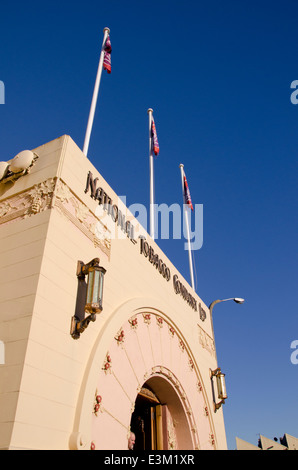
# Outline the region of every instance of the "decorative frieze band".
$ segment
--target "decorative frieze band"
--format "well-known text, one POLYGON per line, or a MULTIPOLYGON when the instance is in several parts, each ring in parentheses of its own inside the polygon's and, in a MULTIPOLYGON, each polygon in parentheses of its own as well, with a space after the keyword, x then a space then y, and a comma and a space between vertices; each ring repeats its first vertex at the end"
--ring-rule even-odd
POLYGON ((0 203, 0 225, 8 223, 14 220, 23 219, 44 211, 50 208, 55 187, 55 179, 52 178, 23 192, 6 199, 0 203))
POLYGON ((95 247, 98 247, 110 258, 111 244, 111 237, 107 228, 102 223, 89 209, 86 205, 79 200, 76 196, 62 180, 55 178, 50 178, 45 181, 23 192, 10 197, 0 202, 0 225, 27 218, 52 208, 58 209, 60 213, 76 226, 79 230, 93 242, 95 247))
POLYGON ((199 342, 203 348, 207 350, 211 355, 215 357, 215 346, 213 338, 206 333, 200 326, 198 323, 198 332, 199 342))

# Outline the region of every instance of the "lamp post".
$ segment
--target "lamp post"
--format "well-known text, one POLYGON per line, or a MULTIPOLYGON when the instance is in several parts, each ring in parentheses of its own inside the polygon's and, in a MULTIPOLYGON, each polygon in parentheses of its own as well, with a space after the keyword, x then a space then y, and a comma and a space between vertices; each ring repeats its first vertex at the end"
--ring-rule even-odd
MULTIPOLYGON (((227 397, 225 382, 225 374, 222 373, 221 368, 218 368, 214 370, 210 370, 210 375, 211 381, 214 376, 216 379, 218 393, 218 397, 221 401, 217 404, 214 396, 214 410, 215 412, 220 408, 222 404, 224 404, 227 397)), ((243 304, 245 300, 242 298, 228 298, 226 299, 219 299, 212 302, 209 307, 211 323, 213 335, 213 339, 214 338, 213 315, 213 309, 215 305, 221 302, 224 302, 232 300, 238 304, 243 304)), ((213 390, 213 397, 214 395, 214 388, 213 390)), ((216 348, 215 353, 216 355, 216 348)), ((216 361, 217 363, 217 356, 216 361)), ((213 387, 213 382, 212 385, 213 387)))
POLYGON ((235 302, 239 304, 243 304, 245 300, 242 298, 229 298, 225 299, 219 299, 212 302, 209 307, 211 322, 212 330, 213 334, 213 338, 214 338, 214 334, 213 319, 213 309, 215 305, 219 303, 233 300, 235 302))
POLYGON ((227 298, 229 299, 216 300, 211 303, 209 307, 211 317, 212 317, 212 313, 214 306, 218 303, 232 300, 239 304, 243 304, 245 300, 241 298, 227 298))

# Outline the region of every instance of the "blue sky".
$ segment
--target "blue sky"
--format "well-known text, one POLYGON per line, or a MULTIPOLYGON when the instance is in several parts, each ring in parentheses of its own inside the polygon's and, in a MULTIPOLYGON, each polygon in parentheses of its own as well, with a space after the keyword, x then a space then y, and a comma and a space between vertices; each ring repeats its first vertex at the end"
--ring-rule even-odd
MULTIPOLYGON (((103 73, 88 157, 118 194, 126 196, 128 205, 138 202, 149 206, 148 124, 147 108, 153 107, 161 153, 155 161, 155 203, 181 203, 180 163, 184 164, 193 203, 204 206, 204 242, 201 250, 194 252, 197 292, 207 305, 217 298, 245 297, 245 304, 223 303, 214 307, 214 326, 219 364, 226 375, 228 396, 224 409, 228 446, 235 449, 235 436, 256 444, 259 434, 272 438, 288 433, 298 437, 297 389, 298 385, 298 365, 291 363, 291 341, 298 340, 297 313, 297 194, 298 106, 291 103, 291 82, 298 79, 297 50, 298 3, 294 1, 218 1, 211 2, 163 0, 141 1, 27 1, 1 4, 0 31, 0 79, 5 85, 5 105, 0 105, 0 161, 6 161, 25 149, 31 149, 67 133, 82 149, 97 68, 104 27, 110 27, 112 48, 112 75, 103 73)), ((188 258, 182 240, 159 240, 159 246, 189 282, 188 258)))

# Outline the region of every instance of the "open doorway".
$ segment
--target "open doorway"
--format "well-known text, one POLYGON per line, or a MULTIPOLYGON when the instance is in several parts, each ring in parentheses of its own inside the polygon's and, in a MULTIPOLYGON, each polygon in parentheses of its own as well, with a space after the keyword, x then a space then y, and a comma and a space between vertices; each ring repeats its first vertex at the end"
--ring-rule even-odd
POLYGON ((147 450, 193 450, 195 446, 188 417, 189 415, 183 405, 186 400, 185 395, 182 399, 178 393, 180 389, 175 381, 175 388, 168 378, 160 375, 154 375, 147 380, 138 394, 135 403, 135 408, 131 418, 131 431, 135 433, 136 439, 134 449, 138 451, 147 450))
POLYGON ((149 450, 163 450, 163 439, 164 429, 162 415, 163 417, 163 408, 158 398, 150 388, 146 384, 141 390, 137 397, 135 404, 135 408, 131 418, 131 431, 135 433, 136 439, 134 450, 138 451, 149 450))

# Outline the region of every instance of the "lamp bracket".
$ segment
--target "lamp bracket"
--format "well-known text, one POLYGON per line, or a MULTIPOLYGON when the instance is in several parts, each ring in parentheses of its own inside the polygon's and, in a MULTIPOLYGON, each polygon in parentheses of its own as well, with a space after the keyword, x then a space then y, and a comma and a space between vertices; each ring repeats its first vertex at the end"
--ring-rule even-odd
POLYGON ((220 374, 221 372, 221 368, 219 367, 214 370, 211 370, 210 368, 210 376, 211 378, 220 374))
POLYGON ((90 263, 85 264, 81 261, 78 261, 77 264, 77 277, 80 279, 84 279, 87 274, 90 267, 99 266, 100 259, 98 258, 94 258, 94 259, 89 262, 90 263))
POLYGON ((216 412, 225 402, 225 400, 223 399, 218 403, 214 403, 214 412, 216 412))
POLYGON ((90 321, 95 322, 96 320, 96 314, 90 314, 89 316, 84 319, 80 321, 77 317, 73 316, 72 318, 71 329, 70 333, 74 340, 75 339, 79 339, 81 333, 83 333, 88 326, 90 322, 90 321))

